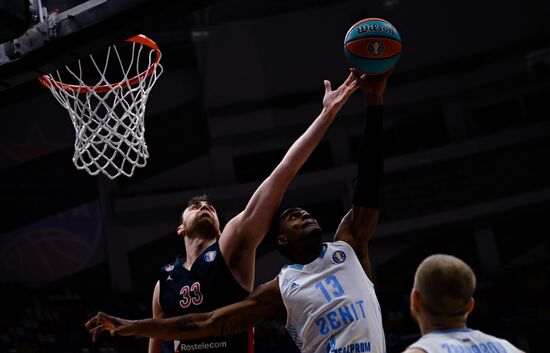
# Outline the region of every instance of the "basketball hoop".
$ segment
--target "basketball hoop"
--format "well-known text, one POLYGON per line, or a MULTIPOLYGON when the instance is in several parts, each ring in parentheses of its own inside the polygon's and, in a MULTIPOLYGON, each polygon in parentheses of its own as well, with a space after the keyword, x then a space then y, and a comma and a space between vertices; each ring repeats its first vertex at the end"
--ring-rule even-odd
POLYGON ((88 60, 80 59, 75 63, 76 68, 65 66, 63 71, 64 79, 59 71, 39 77, 39 82, 50 90, 59 103, 68 110, 75 129, 75 148, 73 162, 78 170, 84 169, 91 175, 102 173, 113 179, 121 175, 131 177, 136 167, 144 167, 149 156, 144 136, 145 131, 144 116, 148 95, 163 69, 160 63, 161 53, 156 43, 142 34, 125 40, 131 43, 131 53, 128 47, 129 63, 124 65, 121 49, 114 45, 110 46, 107 50, 104 64, 100 66, 93 56, 89 55, 88 60), (116 83, 110 83, 106 76, 112 77, 116 75, 120 76, 116 83), (76 80, 74 84, 65 83, 67 79, 76 80), (142 62, 147 61, 146 69, 142 62), (94 85, 88 84, 97 81, 94 85))

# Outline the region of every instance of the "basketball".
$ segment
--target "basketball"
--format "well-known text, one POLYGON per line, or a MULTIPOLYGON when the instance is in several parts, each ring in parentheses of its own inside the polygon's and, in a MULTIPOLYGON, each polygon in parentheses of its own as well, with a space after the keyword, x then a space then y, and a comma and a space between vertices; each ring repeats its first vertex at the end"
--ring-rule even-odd
POLYGON ((400 58, 401 50, 401 38, 398 32, 394 26, 386 20, 378 18, 366 18, 354 24, 348 31, 345 37, 344 46, 344 53, 349 65, 364 73, 371 74, 380 74, 388 71, 394 67, 400 58))

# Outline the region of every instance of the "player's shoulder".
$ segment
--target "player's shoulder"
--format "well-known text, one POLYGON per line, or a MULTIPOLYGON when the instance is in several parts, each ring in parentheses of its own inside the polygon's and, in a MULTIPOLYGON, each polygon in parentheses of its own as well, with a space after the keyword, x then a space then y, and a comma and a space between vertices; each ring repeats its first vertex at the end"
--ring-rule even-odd
POLYGON ((473 330, 476 334, 480 336, 485 338, 487 340, 493 340, 499 343, 505 347, 508 352, 512 352, 523 353, 525 353, 518 348, 518 347, 514 346, 511 342, 504 338, 495 336, 484 332, 479 330, 473 330))
POLYGON ((283 266, 279 272, 278 277, 284 277, 289 273, 298 271, 299 272, 303 270, 304 266, 305 265, 299 264, 287 264, 283 266))
POLYGON ((167 272, 172 272, 176 267, 181 265, 182 263, 182 257, 179 255, 177 255, 175 259, 171 262, 163 265, 164 266, 161 266, 160 270, 162 273, 167 272))
POLYGON ((351 250, 353 250, 353 248, 349 243, 344 240, 340 239, 325 243, 326 244, 332 247, 343 248, 351 250))
POLYGON ((402 353, 428 353, 424 350, 419 348, 413 347, 415 348, 408 348, 402 353))
POLYGON ((437 348, 441 342, 439 342, 437 338, 435 339, 430 334, 424 335, 417 340, 413 343, 409 345, 403 353, 427 353, 436 351, 440 351, 437 348))
MULTIPOLYGON (((335 252, 341 253, 344 255, 352 255, 356 257, 357 257, 356 251, 355 250, 352 245, 351 245, 347 242, 345 240, 339 239, 340 240, 335 240, 331 242, 326 243, 328 247, 328 251, 332 254, 335 252)), ((332 255, 335 256, 339 256, 337 255, 332 255)))
POLYGON ((327 242, 323 244, 323 251, 320 256, 321 260, 318 265, 322 267, 338 265, 344 265, 347 269, 351 263, 351 265, 355 265, 360 264, 356 253, 352 246, 348 243, 344 241, 340 240, 335 241, 327 242))

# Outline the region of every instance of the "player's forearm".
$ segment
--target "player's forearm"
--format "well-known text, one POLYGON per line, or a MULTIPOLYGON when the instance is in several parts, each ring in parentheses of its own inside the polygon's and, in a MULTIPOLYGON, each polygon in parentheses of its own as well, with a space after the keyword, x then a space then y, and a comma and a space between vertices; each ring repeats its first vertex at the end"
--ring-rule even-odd
POLYGON ((294 177, 318 145, 325 135, 327 130, 334 120, 337 112, 332 109, 323 109, 323 110, 313 123, 308 128, 293 144, 287 152, 281 162, 274 171, 273 175, 282 177, 289 181, 294 177))
POLYGON ((243 332, 258 322, 258 309, 254 312, 247 310, 246 305, 249 303, 240 302, 221 308, 209 313, 201 313, 191 314, 165 319, 151 319, 137 320, 132 323, 131 331, 133 335, 170 340, 178 339, 183 340, 190 340, 208 337, 229 335, 243 332))
POLYGON ((308 128, 294 143, 287 152, 283 159, 271 174, 260 186, 253 195, 244 211, 239 216, 234 225, 243 231, 239 233, 248 235, 245 241, 252 249, 257 246, 269 228, 273 216, 280 204, 288 185, 321 141, 336 115, 357 88, 352 74, 338 89, 332 91, 329 82, 325 80, 325 95, 323 99, 323 109, 320 114, 308 128))
MULTIPOLYGON (((273 216, 281 202, 288 185, 320 142, 330 125, 334 119, 335 115, 324 109, 317 118, 309 127, 294 143, 287 152, 283 159, 271 174, 260 186, 255 192, 240 217, 239 226, 246 231, 234 234, 247 234, 246 238, 241 238, 247 243, 252 245, 253 251, 255 251, 255 247, 259 244, 268 230, 273 216)), ((226 229, 229 229, 229 223, 226 229)))
POLYGON ((365 94, 364 96, 368 107, 369 106, 382 105, 384 104, 383 95, 375 93, 369 93, 371 94, 365 94))
POLYGON ((157 319, 153 318, 133 321, 129 330, 132 335, 149 337, 155 339, 160 339, 171 340, 178 339, 187 340, 207 337, 212 336, 219 336, 216 333, 216 327, 212 319, 212 313, 199 313, 195 314, 190 314, 182 316, 165 319, 157 319))
POLYGON ((367 107, 365 122, 358 155, 357 174, 356 184, 354 189, 353 202, 354 206, 362 206, 375 209, 379 209, 380 201, 380 192, 381 180, 383 172, 382 130, 383 122, 383 105, 369 105, 367 107))
POLYGON ((266 233, 270 225, 274 213, 279 206, 286 190, 289 184, 318 145, 336 116, 335 109, 324 109, 321 113, 302 135, 294 142, 285 155, 282 160, 267 179, 261 184, 252 197, 244 211, 243 218, 247 223, 246 228, 250 234, 256 235, 248 239, 256 240, 256 246, 266 233))

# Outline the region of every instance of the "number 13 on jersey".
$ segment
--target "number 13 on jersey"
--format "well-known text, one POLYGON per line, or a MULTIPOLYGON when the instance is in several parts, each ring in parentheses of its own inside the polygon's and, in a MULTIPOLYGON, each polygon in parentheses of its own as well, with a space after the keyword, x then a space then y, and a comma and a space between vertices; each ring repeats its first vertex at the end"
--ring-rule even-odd
POLYGON ((327 301, 327 302, 331 302, 333 298, 338 298, 345 294, 345 291, 338 280, 335 275, 331 275, 323 280, 316 283, 315 287, 321 291, 327 301))

